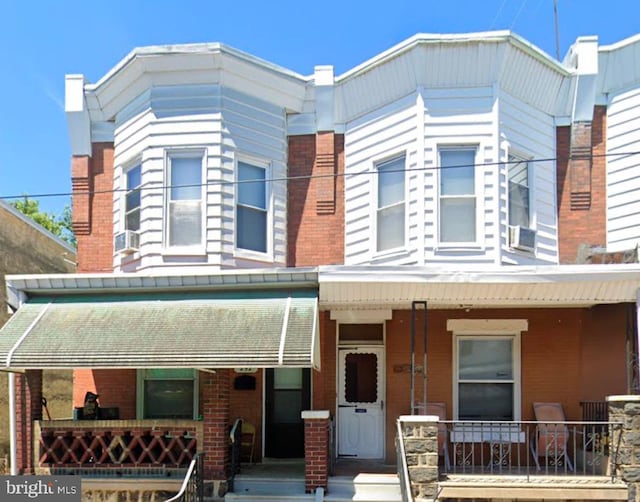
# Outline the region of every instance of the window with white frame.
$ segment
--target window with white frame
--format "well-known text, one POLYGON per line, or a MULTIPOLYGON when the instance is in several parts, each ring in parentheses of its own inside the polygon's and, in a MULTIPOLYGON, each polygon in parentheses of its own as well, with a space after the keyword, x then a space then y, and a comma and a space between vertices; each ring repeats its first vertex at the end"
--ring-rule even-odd
POLYGON ((139 231, 140 227, 141 193, 141 166, 139 164, 125 171, 125 182, 126 186, 124 226, 125 230, 139 231))
POLYGON ((508 159, 509 225, 514 226, 520 226, 526 228, 530 228, 530 198, 529 175, 529 161, 509 154, 508 159))
POLYGON ((467 243, 476 241, 476 231, 477 211, 475 177, 475 162, 476 148, 444 148, 439 150, 440 158, 440 179, 439 202, 440 219, 439 224, 439 241, 445 243, 467 243))
POLYGON ((402 247, 405 243, 405 155, 376 165, 378 185, 377 196, 377 206, 376 233, 377 237, 376 250, 380 252, 395 248, 402 247))
POLYGON ((194 153, 178 152, 168 154, 167 171, 167 178, 169 182, 167 209, 168 213, 167 226, 167 243, 169 247, 186 247, 201 246, 203 237, 203 185, 202 181, 203 165, 203 156, 201 152, 194 153))
POLYGON ((142 419, 195 419, 198 415, 198 400, 197 371, 193 369, 142 369, 137 371, 138 377, 138 416, 142 419))
POLYGON ((236 226, 236 247, 245 250, 266 253, 268 248, 268 223, 267 168, 247 162, 238 161, 237 183, 236 226))
POLYGON ((518 419, 520 414, 518 405, 520 389, 519 374, 519 335, 480 335, 474 334, 455 336, 456 368, 455 380, 457 400, 457 420, 480 421, 510 421, 518 419))

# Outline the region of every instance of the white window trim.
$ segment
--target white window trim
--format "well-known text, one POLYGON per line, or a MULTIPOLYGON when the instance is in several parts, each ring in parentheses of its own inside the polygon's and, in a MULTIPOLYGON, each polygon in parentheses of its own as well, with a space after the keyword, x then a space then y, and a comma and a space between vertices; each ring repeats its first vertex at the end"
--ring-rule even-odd
POLYGON ((525 155, 516 151, 510 151, 507 152, 506 159, 507 170, 506 174, 507 184, 507 226, 511 226, 510 219, 511 215, 509 209, 510 205, 509 188, 510 177, 509 174, 509 166, 511 165, 510 158, 514 158, 527 163, 527 183, 529 203, 529 226, 526 228, 535 229, 535 225, 534 216, 535 212, 533 208, 533 179, 531 165, 532 160, 533 162, 533 157, 529 155, 525 155))
POLYGON ((207 153, 205 148, 187 148, 183 149, 171 148, 164 151, 164 175, 165 185, 163 207, 163 245, 162 254, 168 256, 172 255, 187 256, 201 256, 206 254, 206 228, 207 224, 206 199, 206 163, 207 153), (171 159, 176 157, 189 158, 201 157, 201 203, 202 215, 200 244, 189 246, 169 246, 169 229, 170 179, 170 165, 171 159))
MULTIPOLYGON (((118 189, 121 192, 116 194, 120 215, 119 221, 117 227, 117 232, 122 232, 126 230, 126 219, 127 215, 126 202, 126 196, 128 191, 127 182, 127 178, 128 172, 137 167, 140 167, 140 186, 141 192, 140 215, 142 215, 142 187, 144 187, 142 173, 143 175, 143 163, 141 159, 137 158, 122 165, 120 170, 121 176, 118 189)), ((140 220, 141 227, 137 232, 142 232, 142 218, 140 220)))
POLYGON ((274 208, 272 179, 273 175, 273 168, 272 163, 264 159, 244 154, 236 155, 234 162, 234 178, 235 184, 233 208, 234 208, 234 234, 233 238, 234 246, 234 257, 244 259, 256 261, 273 261, 274 247, 273 239, 274 227, 274 208), (238 183, 239 162, 241 162, 265 169, 265 196, 267 216, 266 227, 266 252, 262 252, 241 248, 237 246, 238 226, 238 217, 237 213, 238 203, 238 183))
MULTIPOLYGON (((483 221, 480 216, 484 214, 484 206, 482 197, 483 177, 481 169, 478 169, 478 154, 481 148, 479 143, 460 144, 456 143, 449 144, 445 143, 441 143, 437 145, 436 152, 437 160, 436 164, 438 167, 436 179, 436 212, 435 218, 437 241, 436 250, 450 251, 461 250, 480 250, 484 249, 483 221), (474 152, 474 184, 475 214, 475 241, 449 241, 445 242, 441 241, 441 174, 442 172, 441 151, 458 151, 460 150, 468 150, 474 152)), ((464 196, 456 196, 459 198, 464 196)))
POLYGON ((452 363, 453 373, 452 377, 453 383, 453 419, 458 421, 458 340, 474 337, 485 339, 498 339, 511 338, 513 342, 513 382, 514 387, 513 400, 513 421, 520 421, 522 414, 521 342, 521 332, 528 330, 528 321, 524 319, 448 319, 447 324, 447 330, 453 332, 453 340, 452 363))
MULTIPOLYGON (((144 416, 144 393, 145 369, 136 369, 136 420, 142 420, 144 416)), ((194 369, 193 372, 194 375, 193 380, 194 389, 193 410, 193 419, 197 421, 199 414, 199 374, 200 372, 194 369)))
POLYGON ((373 200, 371 215, 371 219, 373 232, 371 232, 372 238, 371 244, 372 258, 374 260, 386 258, 393 258, 402 256, 408 254, 408 247, 407 247, 409 227, 408 222, 408 198, 409 192, 407 178, 408 166, 407 168, 408 156, 407 151, 404 150, 373 160, 371 166, 372 179, 376 180, 372 184, 372 195, 371 199, 373 200), (399 159, 404 157, 404 195, 403 199, 404 211, 404 241, 402 245, 384 250, 378 251, 377 246, 378 236, 378 232, 379 190, 379 185, 378 168, 382 165, 399 159))

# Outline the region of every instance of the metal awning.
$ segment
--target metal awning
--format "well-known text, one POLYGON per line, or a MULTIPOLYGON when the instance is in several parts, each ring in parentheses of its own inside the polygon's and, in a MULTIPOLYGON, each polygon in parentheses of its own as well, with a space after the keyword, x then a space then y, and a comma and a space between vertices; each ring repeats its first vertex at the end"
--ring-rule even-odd
POLYGON ((249 293, 101 295, 45 296, 35 297, 21 306, 0 331, 0 366, 13 369, 80 368, 220 368, 245 367, 319 367, 319 348, 317 290, 300 290, 293 293, 254 291, 249 293))

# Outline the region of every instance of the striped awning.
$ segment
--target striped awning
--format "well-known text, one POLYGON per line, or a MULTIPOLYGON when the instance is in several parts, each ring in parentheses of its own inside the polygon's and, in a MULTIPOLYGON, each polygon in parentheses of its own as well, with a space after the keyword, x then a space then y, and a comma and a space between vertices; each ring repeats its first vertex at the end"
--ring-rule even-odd
POLYGON ((203 368, 259 367, 319 367, 319 352, 317 290, 303 291, 294 294, 240 293, 221 295, 92 295, 37 297, 22 305, 0 331, 0 367, 7 369, 90 368, 203 368))

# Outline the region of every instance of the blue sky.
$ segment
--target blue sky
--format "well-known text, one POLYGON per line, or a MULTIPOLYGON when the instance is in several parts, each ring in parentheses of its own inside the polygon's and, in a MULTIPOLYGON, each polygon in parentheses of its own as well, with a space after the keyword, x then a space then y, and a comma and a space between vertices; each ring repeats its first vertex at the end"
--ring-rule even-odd
MULTIPOLYGON (((272 0, 268 1, 112 0, 102 2, 81 0, 4 0, 0 5, 0 36, 2 76, 0 80, 0 197, 70 192, 70 151, 64 110, 64 78, 67 73, 81 73, 94 83, 136 46, 199 42, 222 42, 305 75, 312 74, 314 65, 333 64, 338 75, 416 33, 454 33, 510 29, 552 55, 556 53, 553 0, 448 0, 394 1, 324 0, 308 1, 272 0)), ((636 0, 558 0, 560 53, 562 58, 577 36, 598 34, 601 44, 609 44, 636 34, 640 28, 640 3, 636 0)), ((68 196, 39 198, 41 209, 58 215, 71 200, 68 196)))

